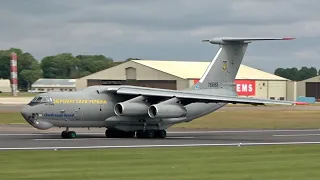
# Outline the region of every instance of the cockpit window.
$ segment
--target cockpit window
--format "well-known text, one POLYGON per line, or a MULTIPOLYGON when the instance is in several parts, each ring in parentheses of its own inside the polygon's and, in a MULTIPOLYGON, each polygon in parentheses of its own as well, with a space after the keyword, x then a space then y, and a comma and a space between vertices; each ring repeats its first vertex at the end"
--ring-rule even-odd
POLYGON ((43 97, 41 100, 41 102, 47 103, 51 101, 50 100, 49 97, 43 97))
POLYGON ((52 98, 45 95, 41 95, 43 96, 38 96, 32 99, 30 103, 27 105, 33 105, 45 103, 53 103, 53 99, 52 98))
POLYGON ((41 102, 42 97, 38 97, 35 102, 41 102))

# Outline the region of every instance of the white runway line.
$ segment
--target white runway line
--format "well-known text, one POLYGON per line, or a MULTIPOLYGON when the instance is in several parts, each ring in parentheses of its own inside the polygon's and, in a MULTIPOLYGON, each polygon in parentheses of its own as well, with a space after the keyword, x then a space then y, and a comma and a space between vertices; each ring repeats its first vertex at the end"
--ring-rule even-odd
MULTIPOLYGON (((63 138, 59 139, 33 139, 31 140, 40 141, 65 141, 82 140, 99 140, 103 139, 108 140, 133 140, 131 139, 138 140, 149 140, 147 139, 128 138, 109 138, 103 137, 105 138, 83 138, 67 139, 61 139, 63 138)), ((194 138, 196 137, 166 137, 166 139, 189 139, 194 138)), ((160 138, 159 140, 161 140, 160 138)))
POLYGON ((92 140, 107 139, 111 140, 114 139, 121 139, 119 138, 108 138, 104 137, 106 138, 82 138, 68 139, 61 139, 63 138, 59 139, 33 139, 31 140, 40 141, 67 141, 82 140, 92 140))
POLYGON ((55 134, 29 134, 25 133, 15 134, 8 133, 6 134, 2 133, 4 134, 0 134, 0 136, 32 136, 47 135, 57 135, 55 134))
POLYGON ((168 138, 171 139, 188 139, 197 138, 195 137, 188 137, 182 136, 184 137, 166 137, 167 140, 168 138))
POLYGON ((279 129, 277 130, 227 130, 223 131, 219 130, 215 131, 183 131, 172 132, 168 131, 167 133, 177 134, 186 133, 204 133, 252 133, 250 132, 255 133, 272 132, 316 132, 316 131, 320 132, 320 129, 309 129, 299 130, 289 129, 285 129, 283 130, 279 129))
POLYGON ((286 134, 282 135, 273 135, 271 136, 282 137, 295 137, 310 136, 320 136, 320 134, 286 134))
POLYGON ((51 150, 70 149, 98 149, 117 148, 145 148, 164 147, 188 147, 207 146, 247 146, 266 145, 288 145, 307 144, 320 144, 320 142, 279 142, 277 143, 231 143, 211 144, 185 144, 169 145, 171 144, 165 145, 135 145, 115 146, 89 146, 61 147, 31 147, 11 148, 0 148, 0 150, 51 150))

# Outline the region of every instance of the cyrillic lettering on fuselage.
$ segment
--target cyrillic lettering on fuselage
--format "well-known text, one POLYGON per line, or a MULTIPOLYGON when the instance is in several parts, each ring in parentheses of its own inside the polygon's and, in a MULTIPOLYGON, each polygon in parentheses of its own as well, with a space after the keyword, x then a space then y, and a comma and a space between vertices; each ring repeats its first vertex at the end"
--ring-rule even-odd
POLYGON ((82 99, 54 99, 54 104, 107 104, 107 101, 105 100, 98 99, 94 100, 82 99))

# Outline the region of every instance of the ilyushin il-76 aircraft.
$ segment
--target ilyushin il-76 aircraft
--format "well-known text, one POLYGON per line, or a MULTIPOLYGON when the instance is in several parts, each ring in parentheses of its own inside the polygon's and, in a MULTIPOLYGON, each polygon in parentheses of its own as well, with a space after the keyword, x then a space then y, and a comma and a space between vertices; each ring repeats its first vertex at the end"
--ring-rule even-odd
POLYGON ((290 40, 295 38, 245 38, 221 37, 202 41, 221 46, 219 50, 203 74, 199 82, 187 89, 181 90, 173 90, 122 85, 98 86, 92 86, 73 92, 52 92, 42 93, 38 95, 27 105, 21 109, 21 114, 30 125, 38 129, 43 130, 54 127, 67 128, 61 134, 61 138, 76 138, 76 132, 68 130, 71 128, 86 128, 95 127, 99 128, 103 127, 107 128, 105 132, 106 137, 111 138, 165 138, 167 135, 166 129, 178 123, 186 123, 213 112, 221 108, 229 103, 235 104, 239 103, 244 104, 259 105, 272 104, 293 105, 295 102, 241 97, 236 94, 234 81, 247 48, 248 44, 254 41, 273 40, 290 40))

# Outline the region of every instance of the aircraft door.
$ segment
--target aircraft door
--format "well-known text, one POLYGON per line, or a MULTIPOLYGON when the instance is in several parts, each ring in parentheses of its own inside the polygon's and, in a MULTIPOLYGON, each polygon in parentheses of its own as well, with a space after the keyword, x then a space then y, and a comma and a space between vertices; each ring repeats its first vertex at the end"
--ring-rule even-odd
POLYGON ((104 120, 108 118, 109 117, 108 115, 112 114, 113 110, 113 106, 111 105, 110 107, 109 104, 105 103, 100 103, 99 106, 99 119, 104 120))

